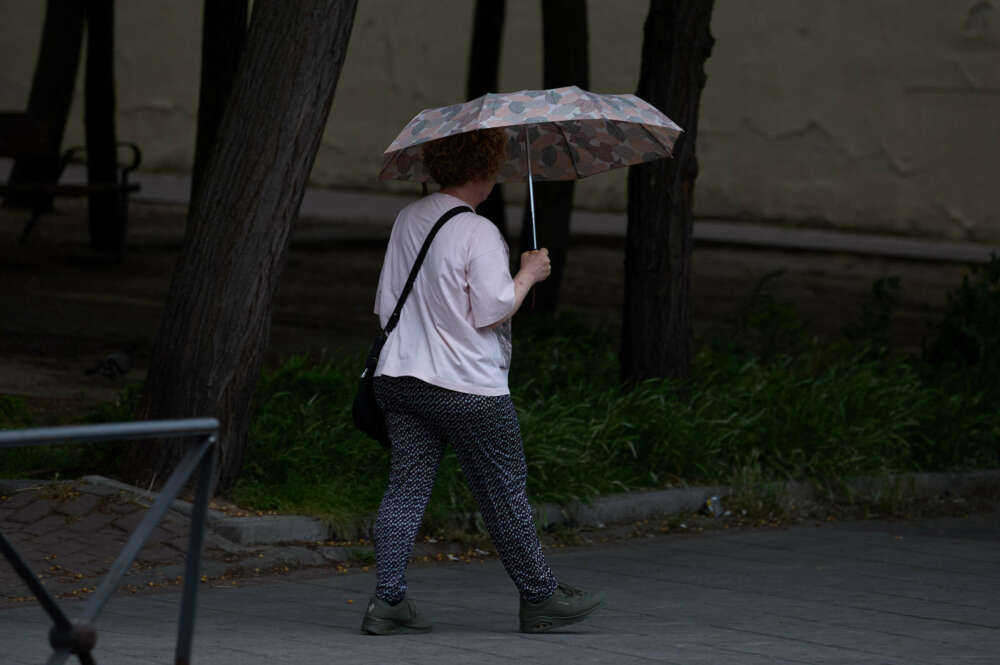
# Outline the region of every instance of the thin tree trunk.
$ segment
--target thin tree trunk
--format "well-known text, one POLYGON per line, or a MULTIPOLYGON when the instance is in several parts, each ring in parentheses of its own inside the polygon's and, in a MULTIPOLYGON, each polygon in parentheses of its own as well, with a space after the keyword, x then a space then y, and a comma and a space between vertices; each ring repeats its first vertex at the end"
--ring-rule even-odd
MULTIPOLYGON (((477 0, 475 10, 467 82, 467 99, 471 100, 484 94, 497 92, 503 28, 504 24, 506 0, 477 0)), ((498 228, 505 239, 508 237, 502 185, 497 184, 486 199, 477 208, 477 213, 491 220, 498 228)))
MULTIPOLYGON (((584 89, 589 89, 589 70, 587 9, 585 0, 542 0, 543 33, 543 85, 545 89, 574 85, 584 89)), ((534 308, 537 313, 552 314, 556 309, 569 246, 570 223, 575 185, 574 181, 538 182, 534 185, 535 215, 537 222, 536 232, 539 246, 548 248, 553 269, 549 278, 535 286, 534 308)), ((523 214, 521 241, 521 251, 533 248, 530 205, 526 203, 523 214)))
MULTIPOLYGON (((82 43, 84 19, 84 6, 77 0, 48 0, 40 48, 27 107, 27 115, 38 120, 46 127, 50 154, 43 157, 27 157, 16 160, 9 178, 10 184, 27 183, 56 183, 59 173, 60 149, 74 90, 82 43)), ((36 203, 47 208, 51 207, 51 194, 8 194, 5 204, 12 207, 35 207, 36 203)))
POLYGON ((192 187, 190 200, 194 200, 203 181, 205 167, 222 119, 226 103, 235 79, 246 39, 248 11, 248 0, 204 0, 201 58, 201 70, 196 147, 191 182, 192 187))
MULTIPOLYGON (((216 416, 221 422, 217 491, 232 488, 240 471, 247 441, 252 399, 269 338, 273 298, 285 263, 292 229, 321 140, 344 59, 357 0, 256 0, 244 54, 206 170, 203 186, 194 202, 183 249, 173 279, 153 352, 139 414, 148 418, 216 416)), ((123 469, 129 479, 165 478, 184 450, 177 442, 163 442, 151 447, 138 447, 123 469)))
POLYGON ((655 376, 683 381, 690 377, 693 345, 690 311, 690 287, 692 248, 693 194, 698 168, 695 149, 700 96, 706 81, 704 65, 714 43, 709 29, 714 0, 652 0, 645 27, 638 95, 658 107, 685 130, 674 147, 673 158, 631 167, 628 179, 628 222, 625 264, 625 288, 621 356, 622 379, 627 385, 655 376))
MULTIPOLYGON (((86 0, 87 46, 84 119, 87 150, 88 183, 115 183, 117 178, 117 156, 115 126, 115 94, 113 60, 114 54, 114 0, 86 0)), ((123 249, 125 230, 125 215, 119 204, 120 196, 114 192, 90 194, 89 199, 88 214, 91 245, 95 248, 119 252, 123 249)))

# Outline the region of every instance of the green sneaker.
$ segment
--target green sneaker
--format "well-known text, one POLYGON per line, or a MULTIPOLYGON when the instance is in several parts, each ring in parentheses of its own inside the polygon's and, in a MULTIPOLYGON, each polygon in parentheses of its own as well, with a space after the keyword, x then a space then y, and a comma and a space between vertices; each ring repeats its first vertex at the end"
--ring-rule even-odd
POLYGON ((546 632, 556 628, 574 623, 582 620, 604 604, 604 596, 603 592, 589 592, 560 583, 550 598, 535 603, 521 599, 519 616, 521 632, 530 633, 546 632))
POLYGON ((387 635, 405 633, 425 633, 432 631, 432 625, 424 620, 419 614, 411 601, 405 599, 394 606, 372 595, 361 626, 361 633, 372 635, 387 635))

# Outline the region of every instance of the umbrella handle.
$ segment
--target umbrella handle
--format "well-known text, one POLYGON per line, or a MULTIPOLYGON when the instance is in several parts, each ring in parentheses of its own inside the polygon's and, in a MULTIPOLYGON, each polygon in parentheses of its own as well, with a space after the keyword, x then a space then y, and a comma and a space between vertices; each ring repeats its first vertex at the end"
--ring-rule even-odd
POLYGON ((529 198, 531 217, 532 243, 532 249, 537 251, 538 247, 536 232, 535 213, 533 194, 533 187, 530 158, 530 145, 528 139, 527 126, 524 126, 524 139, 526 156, 528 180, 529 198))

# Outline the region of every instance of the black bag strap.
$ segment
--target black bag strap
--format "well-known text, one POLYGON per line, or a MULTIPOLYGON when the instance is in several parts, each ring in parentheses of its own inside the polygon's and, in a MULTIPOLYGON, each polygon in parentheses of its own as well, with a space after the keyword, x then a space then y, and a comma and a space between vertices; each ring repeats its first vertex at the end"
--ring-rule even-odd
POLYGON ((413 286, 423 261, 429 249, 432 240, 443 225, 454 216, 465 211, 474 212, 470 206, 457 206, 443 213, 428 234, 410 272, 394 311, 391 315, 384 330, 386 337, 398 324, 401 310, 413 286))

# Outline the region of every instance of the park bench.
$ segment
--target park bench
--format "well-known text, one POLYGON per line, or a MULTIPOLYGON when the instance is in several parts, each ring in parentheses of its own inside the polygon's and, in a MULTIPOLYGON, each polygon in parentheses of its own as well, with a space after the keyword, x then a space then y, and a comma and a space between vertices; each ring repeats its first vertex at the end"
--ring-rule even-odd
MULTIPOLYGON (((140 189, 140 185, 129 182, 129 174, 138 167, 141 161, 141 153, 138 147, 132 143, 120 142, 116 146, 131 152, 131 160, 124 164, 118 164, 115 182, 79 183, 58 183, 61 176, 69 162, 87 153, 86 147, 73 147, 62 153, 52 182, 21 182, 0 184, 0 196, 29 195, 32 213, 19 237, 19 243, 25 243, 40 216, 51 209, 50 197, 81 197, 104 193, 117 195, 116 214, 120 216, 119 221, 123 242, 129 194, 140 189)), ((40 158, 59 156, 59 145, 51 145, 53 133, 48 131, 44 123, 20 112, 0 112, 0 157, 15 158, 31 157, 40 158)))

